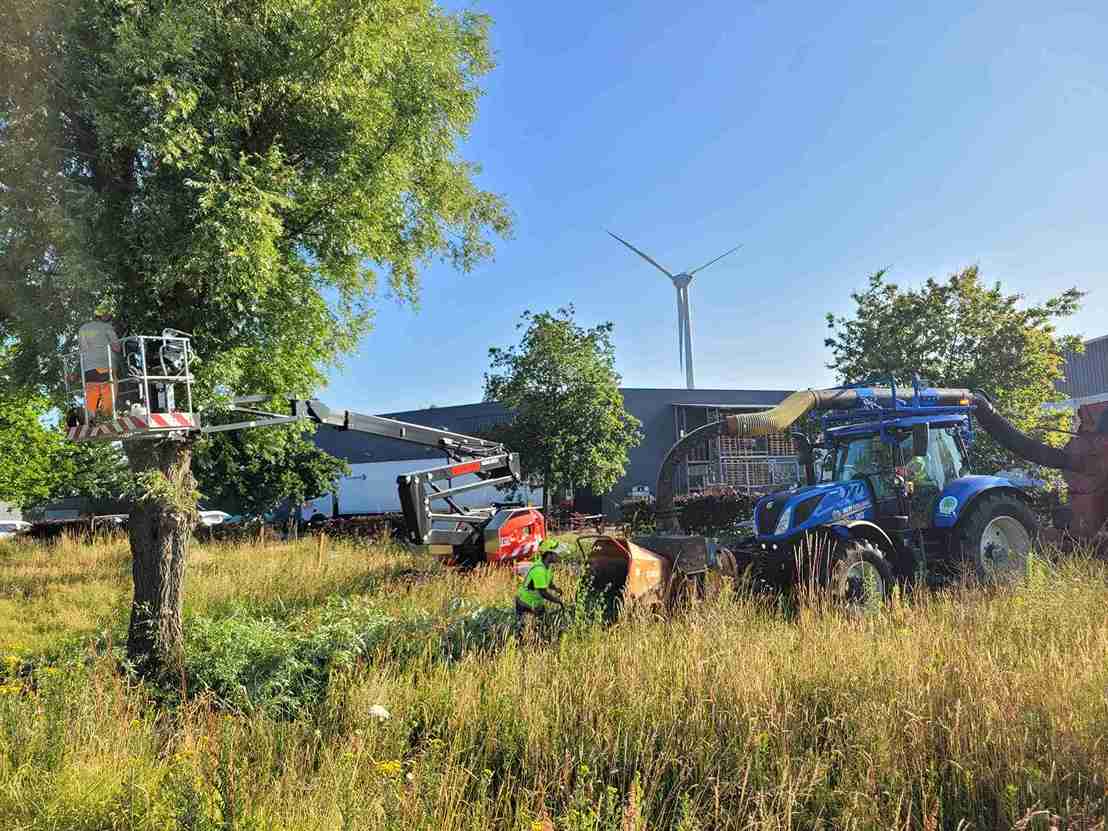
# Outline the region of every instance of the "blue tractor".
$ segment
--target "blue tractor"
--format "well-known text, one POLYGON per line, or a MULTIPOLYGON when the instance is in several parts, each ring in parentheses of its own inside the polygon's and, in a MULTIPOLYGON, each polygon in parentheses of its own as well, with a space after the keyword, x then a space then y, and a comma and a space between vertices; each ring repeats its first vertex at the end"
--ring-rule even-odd
POLYGON ((670 449, 659 476, 657 506, 662 535, 645 541, 657 548, 664 539, 688 548, 696 538, 680 536, 679 516, 673 505, 673 477, 677 465, 693 448, 716 435, 751 437, 783 431, 812 411, 822 411, 822 441, 812 447, 801 433, 793 433, 806 473, 806 484, 760 498, 754 509, 753 535, 721 547, 713 541, 695 542, 724 571, 751 569, 757 582, 783 589, 813 579, 847 604, 886 599, 894 585, 917 582, 940 583, 969 571, 988 581, 1023 572, 1039 528, 1028 494, 1008 478, 971 474, 966 461, 974 430, 971 414, 1002 444, 1029 458, 1055 463, 1047 448, 1019 432, 998 414, 986 396, 968 390, 927 388, 917 380, 910 388, 859 385, 794 393, 769 412, 737 415, 693 431, 670 449), (822 453, 818 475, 814 451, 822 453))

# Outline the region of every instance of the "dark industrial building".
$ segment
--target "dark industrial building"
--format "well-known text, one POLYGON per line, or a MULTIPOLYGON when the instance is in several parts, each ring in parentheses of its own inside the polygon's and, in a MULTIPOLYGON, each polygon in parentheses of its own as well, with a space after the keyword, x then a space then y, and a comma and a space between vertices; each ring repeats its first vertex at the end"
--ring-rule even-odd
MULTIPOLYGON (((615 514, 622 500, 634 486, 648 486, 653 493, 658 469, 666 452, 682 434, 731 412, 764 410, 782 401, 788 391, 624 388, 622 392, 626 409, 641 422, 642 442, 632 450, 624 477, 606 494, 595 495, 581 490, 575 495, 578 511, 615 514)), ((685 465, 678 475, 678 492, 696 491, 714 485, 726 485, 745 490, 761 490, 796 482, 801 471, 790 439, 784 435, 754 440, 721 439, 708 444, 685 465)), ((321 427, 315 441, 323 450, 355 464, 443 458, 439 453, 399 442, 321 427)), ((508 410, 493 401, 466 405, 441 407, 384 414, 399 420, 466 433, 480 433, 511 419, 508 410)))
POLYGON ((1108 334, 1086 341, 1083 353, 1070 353, 1066 355, 1065 380, 1057 384, 1057 389, 1067 397, 1066 405, 1073 406, 1108 400, 1108 334))

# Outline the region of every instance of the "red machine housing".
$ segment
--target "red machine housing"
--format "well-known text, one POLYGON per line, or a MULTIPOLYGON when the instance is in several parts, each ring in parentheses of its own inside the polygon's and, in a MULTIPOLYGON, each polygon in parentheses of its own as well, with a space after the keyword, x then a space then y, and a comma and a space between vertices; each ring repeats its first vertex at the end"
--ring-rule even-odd
POLYGON ((508 565, 526 559, 531 559, 546 534, 545 518, 538 509, 528 508, 503 509, 497 513, 483 530, 486 561, 490 564, 508 565))

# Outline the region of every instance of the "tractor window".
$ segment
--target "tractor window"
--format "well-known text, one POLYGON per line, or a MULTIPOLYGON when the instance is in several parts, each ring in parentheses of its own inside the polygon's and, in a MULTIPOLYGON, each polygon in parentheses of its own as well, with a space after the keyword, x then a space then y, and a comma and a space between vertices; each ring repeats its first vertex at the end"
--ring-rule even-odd
MULTIPOLYGON (((956 435, 956 426, 931 428, 927 455, 923 460, 922 467, 911 468, 917 481, 917 486, 921 485, 941 491, 949 482, 966 474, 966 461, 956 435)), ((912 447, 911 435, 907 434, 900 444, 904 459, 911 459, 912 447)))
POLYGON ((835 459, 834 481, 846 482, 858 479, 867 479, 873 488, 877 499, 885 499, 893 495, 892 480, 894 472, 894 455, 893 448, 883 443, 879 435, 870 435, 854 438, 837 448, 835 459))

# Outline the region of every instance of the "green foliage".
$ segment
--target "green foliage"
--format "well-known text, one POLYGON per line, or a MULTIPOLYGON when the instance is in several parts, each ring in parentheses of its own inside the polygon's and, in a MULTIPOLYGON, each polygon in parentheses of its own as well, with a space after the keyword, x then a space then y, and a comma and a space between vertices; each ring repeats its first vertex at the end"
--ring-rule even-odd
POLYGON ((64 454, 64 445, 62 433, 42 424, 43 403, 30 396, 17 393, 0 393, 0 500, 25 507, 44 501, 54 492, 64 471, 59 469, 58 463, 64 454))
POLYGON ((62 431, 48 422, 49 403, 45 397, 14 389, 8 391, 0 390, 0 499, 27 509, 61 497, 116 498, 126 490, 128 479, 125 461, 117 445, 104 443, 78 445, 65 441, 62 431))
POLYGON ((639 422, 625 410, 614 365, 614 348, 611 342, 612 323, 603 323, 591 328, 580 327, 575 321, 573 305, 552 312, 524 313, 516 328, 524 331, 519 345, 489 350, 491 368, 485 379, 485 399, 498 401, 514 413, 513 421, 497 433, 498 438, 519 451, 525 477, 542 482, 548 500, 554 490, 571 485, 605 493, 623 474, 630 450, 640 442, 639 422))
MULTIPOLYGON (((675 498, 675 504, 679 512, 682 527, 687 533, 724 537, 740 534, 742 524, 752 519, 755 496, 729 489, 694 495, 680 495, 675 498)), ((636 532, 652 530, 656 527, 655 504, 644 501, 636 501, 622 505, 620 518, 636 532)))
POLYGON ((492 252, 488 233, 506 233, 510 224, 502 200, 474 185, 475 166, 456 157, 457 144, 475 118, 480 79, 493 66, 487 43, 488 18, 468 13, 446 13, 431 0, 282 0, 146 2, 111 0, 15 0, 7 5, 0 40, 0 276, 4 336, 11 338, 21 379, 57 389, 59 343, 71 343, 77 327, 98 305, 114 311, 120 333, 157 333, 168 325, 194 334, 199 404, 225 389, 306 395, 367 329, 380 270, 389 289, 405 300, 417 299, 417 266, 438 255, 465 269, 492 252))
POLYGON ((216 433, 197 445, 192 467, 202 494, 209 504, 219 506, 231 512, 249 516, 261 516, 288 499, 296 503, 334 491, 340 477, 349 473, 349 465, 317 448, 297 424, 283 427, 216 433))
MULTIPOLYGON (((866 289, 851 295, 857 306, 853 317, 826 316, 831 335, 825 341, 833 356, 828 365, 844 383, 894 377, 899 384, 910 384, 914 373, 937 386, 981 389, 991 396, 1005 415, 1024 431, 1047 427, 1066 428, 1066 415, 1044 413, 1042 404, 1062 399, 1053 384, 1064 377, 1065 352, 1082 350, 1080 338, 1059 336, 1055 323, 1077 312, 1083 293, 1074 288, 1037 304, 1026 304, 1022 296, 1004 294, 998 281, 991 288, 982 283, 976 267, 970 267, 942 282, 930 278, 920 289, 905 289, 885 281, 885 271, 873 274, 866 289)), ((987 471, 1018 462, 981 434, 975 452, 979 467, 987 471)), ((1057 442, 1060 436, 1048 433, 1043 440, 1057 442)))

